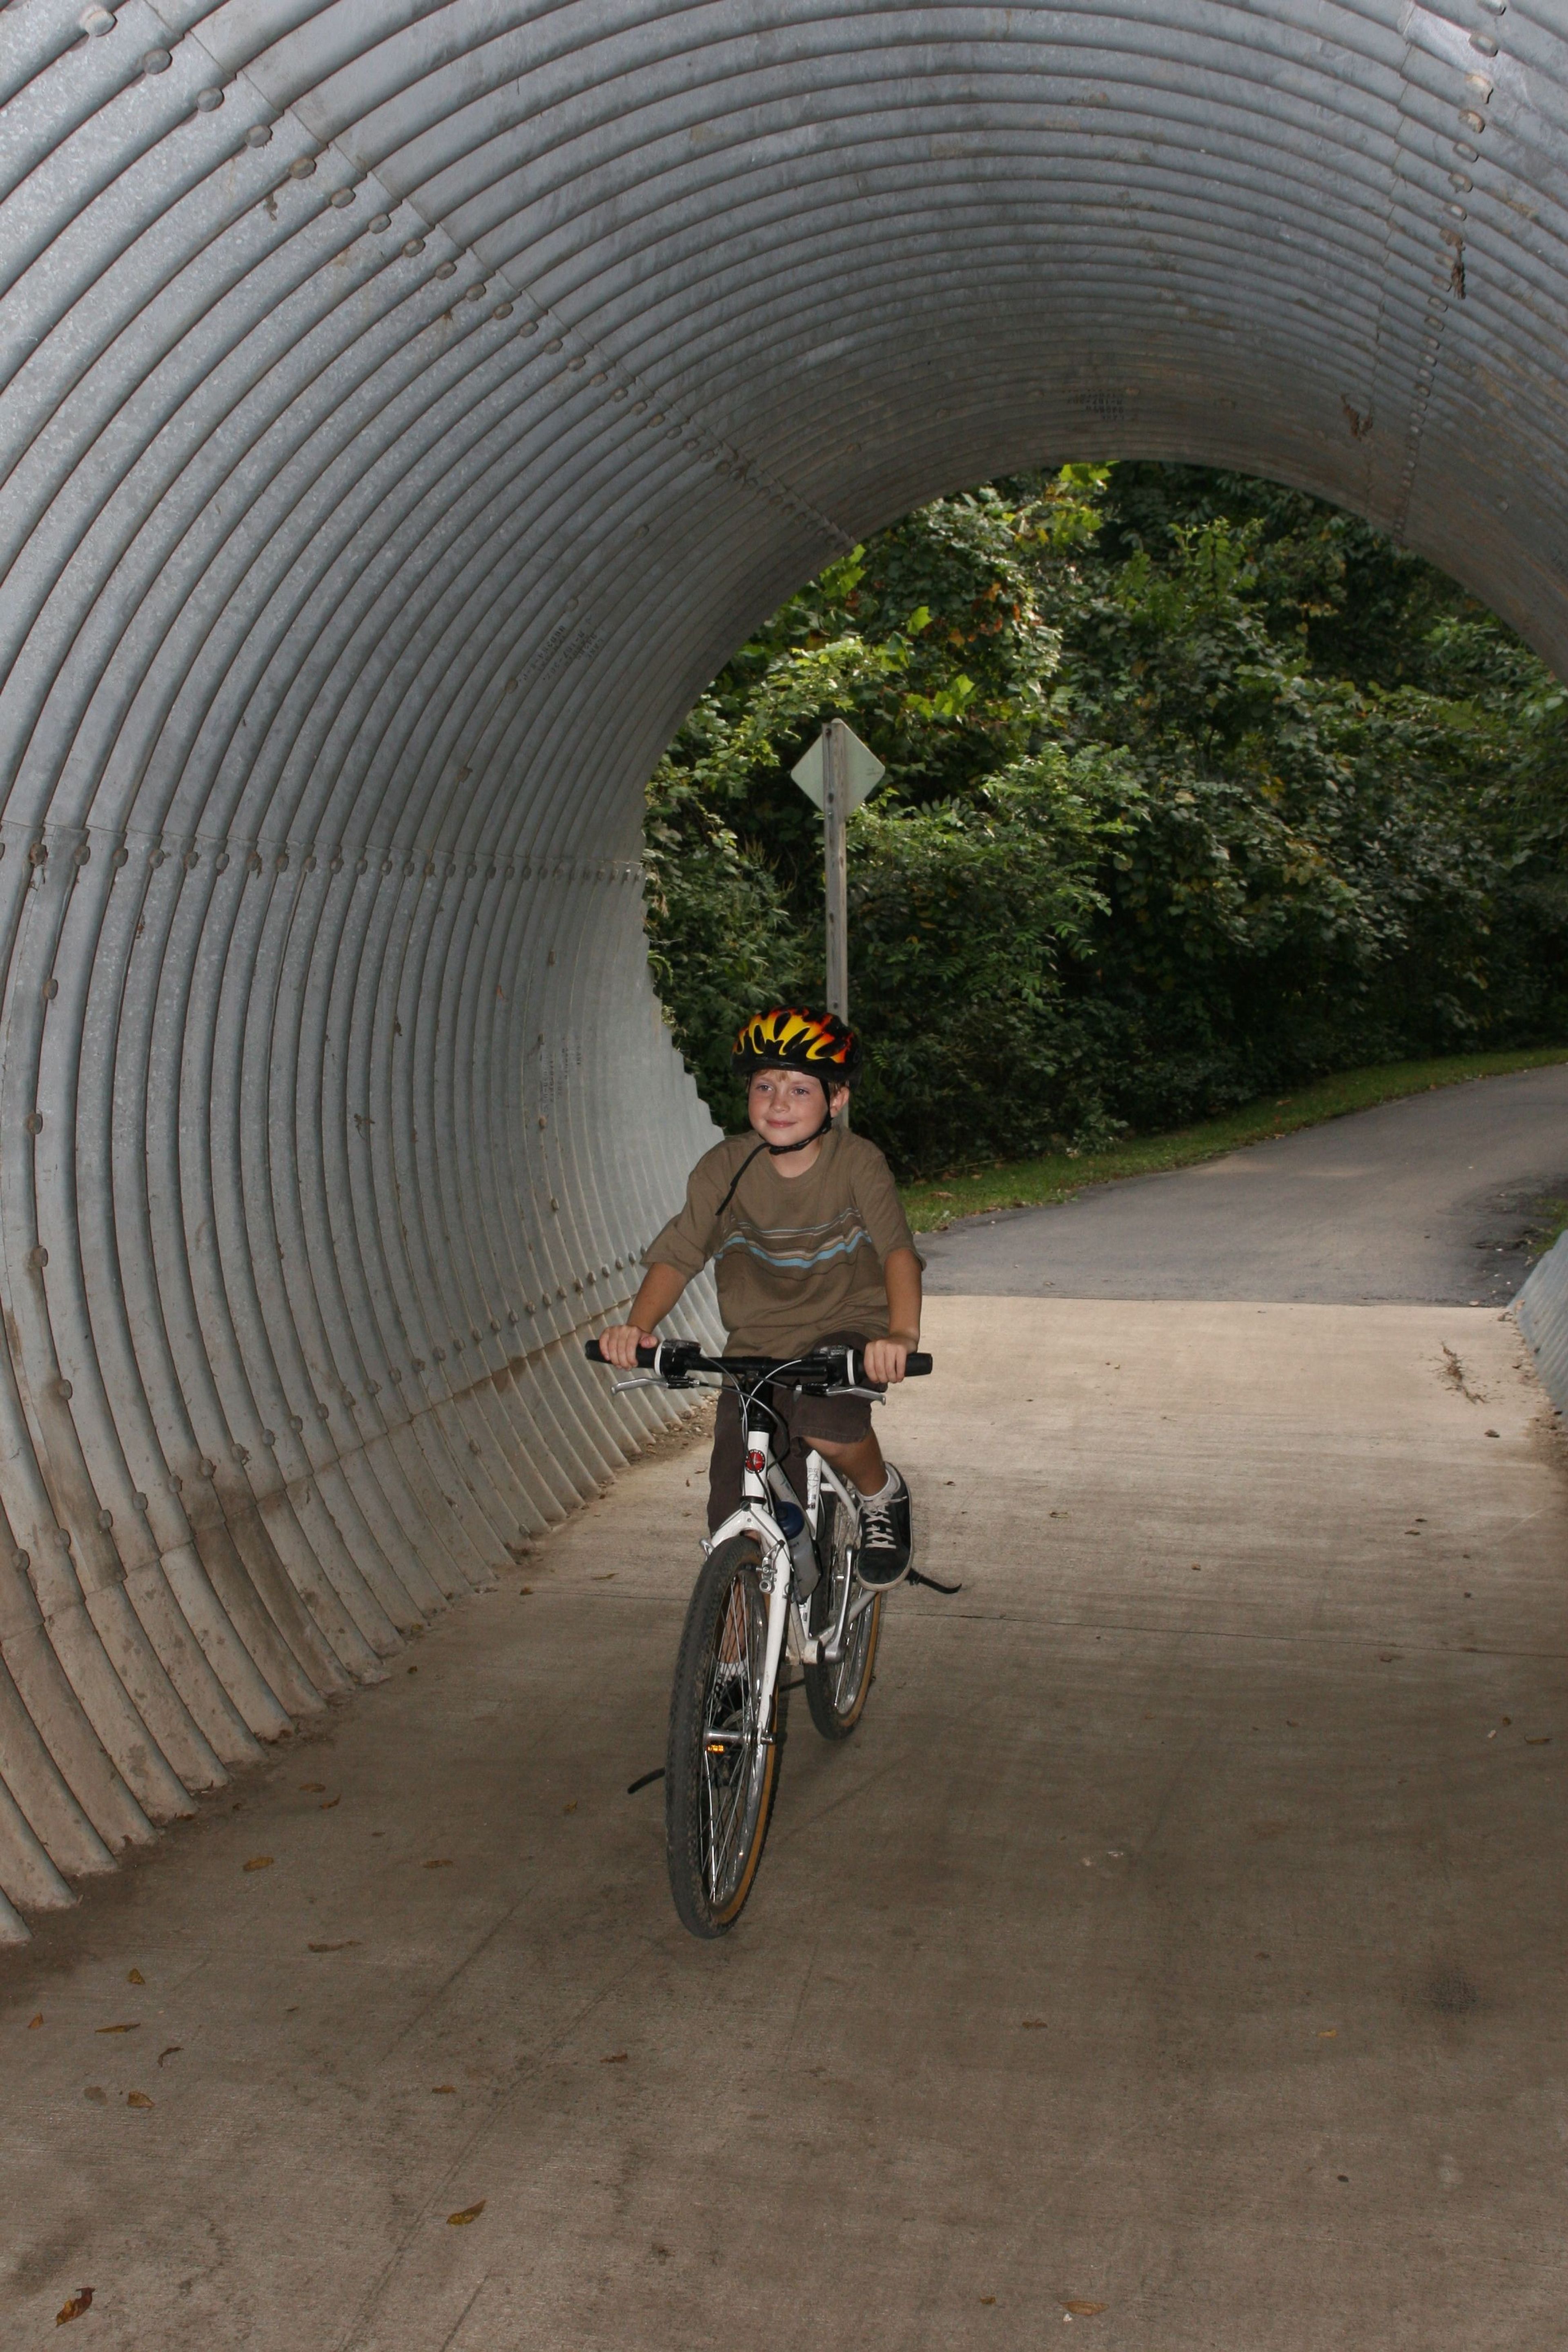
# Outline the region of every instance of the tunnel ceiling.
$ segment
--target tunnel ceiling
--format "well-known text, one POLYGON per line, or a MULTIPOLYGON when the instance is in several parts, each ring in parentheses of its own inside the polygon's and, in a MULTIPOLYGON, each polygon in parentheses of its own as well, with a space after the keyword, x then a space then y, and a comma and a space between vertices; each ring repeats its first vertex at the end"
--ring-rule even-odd
POLYGON ((1359 510, 1445 567, 1564 663, 1563 268, 1568 53, 1560 7, 1488 0, 907 7, 750 0, 705 6, 246 0, 217 7, 13 0, 0 11, 1 750, 0 1295, 0 1937, 49 1906, 381 1663, 447 1600, 492 1579, 657 1426, 647 1402, 607 1402, 576 1337, 616 1306, 709 1122, 666 1041, 645 968, 637 865, 641 783, 684 708, 751 625, 838 550, 934 492, 1045 459, 1177 456, 1270 474, 1359 510))

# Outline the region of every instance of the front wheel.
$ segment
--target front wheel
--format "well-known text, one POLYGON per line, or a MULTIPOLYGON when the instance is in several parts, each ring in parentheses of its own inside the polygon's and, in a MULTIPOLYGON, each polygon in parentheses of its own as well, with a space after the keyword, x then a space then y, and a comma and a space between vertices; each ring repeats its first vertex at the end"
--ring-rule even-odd
POLYGON ((807 1701, 815 1726, 826 1739, 843 1740, 858 1722, 872 1684, 883 1596, 869 1593, 854 1580, 856 1526, 826 1484, 820 1505, 819 1552, 825 1567, 811 1597, 808 1631, 821 1636, 837 1627, 847 1585, 850 1588, 849 1616, 846 1625, 843 1652, 837 1663, 805 1666, 804 1675, 807 1701))
POLYGON ((675 1906, 684 1927, 701 1938, 716 1937, 733 1925, 749 1895, 765 1841, 776 1783, 778 1747, 782 1738, 781 1696, 776 1689, 766 1723, 761 1717, 761 1690, 766 1649, 767 1603, 760 1586, 760 1549, 753 1538, 737 1536, 713 1549, 699 1577, 686 1617, 674 1677, 668 1738, 665 1790, 668 1868, 675 1906))

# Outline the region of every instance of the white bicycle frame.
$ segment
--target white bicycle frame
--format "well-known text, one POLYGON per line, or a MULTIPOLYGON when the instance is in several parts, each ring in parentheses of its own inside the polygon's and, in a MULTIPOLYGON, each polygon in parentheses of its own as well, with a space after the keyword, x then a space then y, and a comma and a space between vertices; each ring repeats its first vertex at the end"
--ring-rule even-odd
MULTIPOLYGON (((823 1488, 830 1489, 858 1535, 861 1499, 814 1448, 807 1452, 807 1492, 803 1505, 773 1454, 773 1432, 760 1414, 754 1427, 743 1396, 738 1399, 743 1416, 742 1499, 740 1507, 703 1542, 704 1552, 736 1536, 752 1537, 761 1550, 760 1586, 768 1606, 767 1639, 757 1699, 759 1721, 769 1723, 780 1667, 785 1657, 803 1665, 835 1665, 842 1659, 849 1631, 880 1595, 863 1590, 852 1600, 854 1578, 847 1575, 835 1624, 818 1636, 809 1633, 801 1597, 795 1594, 791 1548, 773 1510, 774 1502, 787 1499, 802 1509, 814 1543, 820 1529, 823 1488)), ((615 1383, 616 1390, 662 1383, 658 1370, 615 1383)), ((882 1402, 881 1393, 854 1386, 832 1392, 867 1396, 874 1403, 882 1402)))

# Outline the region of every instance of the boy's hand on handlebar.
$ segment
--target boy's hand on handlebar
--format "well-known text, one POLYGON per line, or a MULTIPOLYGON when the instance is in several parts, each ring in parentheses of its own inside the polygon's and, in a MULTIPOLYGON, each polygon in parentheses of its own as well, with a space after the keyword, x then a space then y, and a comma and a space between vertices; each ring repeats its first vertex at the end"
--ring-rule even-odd
POLYGON ((608 1328, 598 1335, 599 1352, 603 1360, 622 1370, 637 1370, 637 1352, 639 1346, 650 1347, 656 1344, 655 1336, 632 1324, 608 1328))
POLYGON ((897 1339, 886 1338, 868 1340, 864 1351, 863 1360, 864 1377, 870 1385, 882 1386, 896 1384, 903 1381, 907 1359, 911 1351, 911 1344, 897 1339))

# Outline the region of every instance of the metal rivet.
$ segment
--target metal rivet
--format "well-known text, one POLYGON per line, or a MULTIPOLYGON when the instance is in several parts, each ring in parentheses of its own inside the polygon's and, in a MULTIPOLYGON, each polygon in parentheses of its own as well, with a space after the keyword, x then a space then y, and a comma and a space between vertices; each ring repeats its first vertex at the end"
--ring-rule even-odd
MULTIPOLYGON (((12 1556, 13 1566, 19 1573, 26 1573, 30 1566, 30 1554, 23 1549, 16 1549, 12 1556)), ((110 20, 110 29, 112 25, 112 20, 110 20)))
POLYGON ((1479 33, 1473 33, 1468 37, 1471 48, 1487 57, 1495 57, 1498 53, 1498 42, 1490 36, 1479 33))
POLYGON ((492 311, 491 316, 495 320, 505 320, 512 315, 512 305, 507 301, 497 305, 492 311))
POLYGON ((274 858, 275 870, 280 875, 289 869, 289 859, 287 851, 280 851, 274 858))
POLYGON ((289 177, 300 180, 312 175, 317 168, 315 159, 309 157, 299 157, 290 163, 288 168, 289 177))
POLYGON ((264 1447, 269 1449, 276 1445, 276 1433, 269 1428, 263 1428, 260 1433, 261 1442, 264 1447))
POLYGON ((401 249, 406 257, 416 257, 424 252, 424 242, 422 238, 416 237, 408 240, 401 249))
POLYGON ((317 1415, 321 1420, 325 1421, 329 1416, 330 1406, 324 1402, 319 1402, 316 1408, 317 1415))
POLYGON ((110 11, 100 5, 92 5, 85 9, 77 19, 79 27, 91 37, 102 37, 115 29, 115 18, 110 11))
POLYGON ((210 1479, 215 1474, 216 1465, 211 1459, 204 1455, 199 1459, 197 1466, 199 1474, 203 1478, 210 1479))
POLYGON ((43 1117, 36 1111, 26 1116, 24 1123, 26 1132, 35 1136, 42 1131, 44 1124, 43 1117))
POLYGON ((471 303, 482 302, 486 296, 486 287, 481 283, 471 287, 466 290, 465 299, 471 303))
POLYGON ((372 217, 368 225, 371 231, 377 234, 384 233, 391 225, 390 215, 384 213, 379 213, 372 217))
POLYGON ((27 1254, 27 1265, 37 1271, 47 1266, 48 1259, 47 1248, 39 1244, 31 1248, 27 1254))
POLYGON ((454 261, 447 259, 437 264, 434 274, 437 278, 447 279, 456 275, 457 266, 454 261))
POLYGON ((98 1517, 98 1523, 100 1530, 107 1531, 112 1528, 113 1522, 112 1512, 105 1507, 100 1510, 98 1517))
POLYGON ((252 851, 247 858, 247 870, 254 874, 259 874, 262 869, 262 860, 259 853, 252 851))
POLYGON ((221 89, 208 87, 198 93, 195 101, 196 110, 200 112, 206 113, 216 110, 224 105, 224 93, 221 89))
POLYGON ((342 188, 334 192, 329 201, 334 208, 342 208, 352 205, 355 200, 354 193, 352 189, 342 188))
POLYGON ((67 1379, 60 1377, 56 1383, 57 1393, 64 1400, 68 1402, 74 1394, 72 1383, 67 1379))
POLYGON ((140 62, 142 72, 149 75, 157 75, 168 69, 172 63, 172 54, 167 48, 154 47, 144 53, 140 62))
POLYGON ((546 351, 551 352, 559 352, 563 346, 563 339, 558 337, 549 341, 544 347, 546 351))
POLYGON ((46 1001, 53 1001, 58 994, 58 980, 51 976, 44 984, 43 992, 46 1001))
POLYGON ((538 322, 533 320, 525 320, 520 327, 518 331, 520 337, 531 337, 538 332, 538 322))
POLYGON ((289 1418, 290 1426, 296 1433, 302 1432, 303 1425, 303 1417, 298 1414, 291 1414, 289 1418))
POLYGON ((134 1508, 141 1513, 146 1513, 150 1507, 148 1495, 139 1490, 132 1496, 134 1508))
POLYGON ((248 129, 246 134, 246 144, 252 149, 260 149, 271 142, 272 131, 269 126, 258 124, 248 129))
POLYGON ((230 862, 229 854, 226 850, 220 852, 215 861, 215 870, 220 874, 227 870, 230 862))

